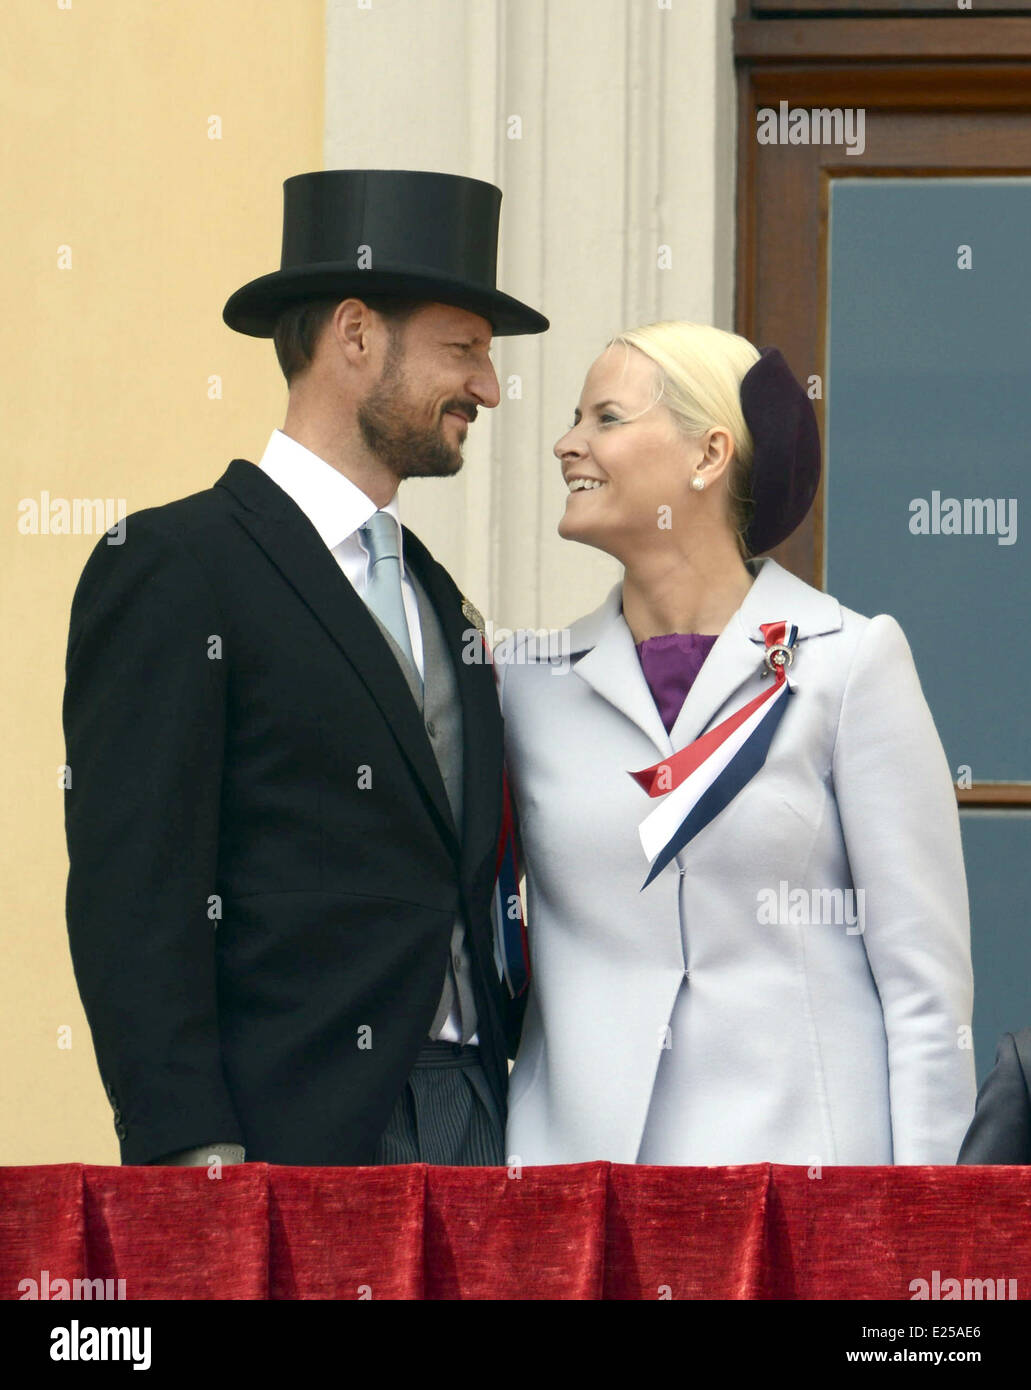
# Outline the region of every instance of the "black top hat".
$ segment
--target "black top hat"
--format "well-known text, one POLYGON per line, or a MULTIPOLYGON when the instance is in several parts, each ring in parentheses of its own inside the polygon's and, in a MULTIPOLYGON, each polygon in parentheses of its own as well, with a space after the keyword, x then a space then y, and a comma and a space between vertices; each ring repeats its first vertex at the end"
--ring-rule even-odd
POLYGON ((445 173, 399 170, 328 170, 293 176, 284 182, 284 224, 280 270, 253 280, 232 295, 223 309, 223 320, 235 330, 257 337, 272 337, 277 316, 288 305, 311 298, 390 294, 457 305, 490 320, 495 336, 542 332, 550 326, 547 318, 496 288, 496 262, 501 190, 487 182, 445 173))
POLYGON ((797 381, 783 356, 777 348, 765 348, 741 381, 740 393, 743 415, 755 442, 750 482, 754 512, 745 538, 750 554, 759 555, 774 548, 797 528, 808 512, 817 492, 821 469, 821 448, 815 411, 809 396, 797 381))

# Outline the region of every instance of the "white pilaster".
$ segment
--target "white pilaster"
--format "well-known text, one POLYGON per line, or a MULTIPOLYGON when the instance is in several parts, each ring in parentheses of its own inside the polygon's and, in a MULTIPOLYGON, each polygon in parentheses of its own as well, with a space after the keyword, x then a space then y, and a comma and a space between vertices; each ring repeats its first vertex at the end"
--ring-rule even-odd
POLYGON ((551 446, 567 427, 590 363, 614 332, 659 318, 684 317, 732 327, 734 95, 729 0, 368 0, 327 0, 325 167, 427 168, 487 179, 503 189, 499 286, 549 315, 553 327, 545 336, 495 339, 494 354, 503 396, 497 412, 483 412, 468 436, 465 468, 454 481, 412 481, 402 491, 402 514, 485 614, 504 626, 561 626, 595 606, 619 573, 612 559, 556 536, 566 494, 551 446), (659 265, 663 246, 668 247, 669 268, 659 265))

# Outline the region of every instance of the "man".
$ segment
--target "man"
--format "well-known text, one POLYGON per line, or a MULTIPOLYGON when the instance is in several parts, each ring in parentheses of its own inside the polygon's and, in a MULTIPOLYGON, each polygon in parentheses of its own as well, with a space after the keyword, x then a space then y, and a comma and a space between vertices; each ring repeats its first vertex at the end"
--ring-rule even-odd
POLYGON ((287 414, 258 465, 237 458, 211 489, 127 517, 123 545, 95 547, 73 598, 64 707, 67 754, 68 923, 73 961, 125 1163, 205 1164, 209 1159, 297 1164, 502 1163, 508 1057, 518 1041, 524 985, 490 924, 502 815, 502 728, 490 661, 468 661, 470 624, 480 619, 445 571, 398 521, 396 490, 404 477, 454 475, 470 422, 499 402, 490 335, 544 331, 548 320, 494 287, 500 191, 474 179, 411 171, 324 171, 286 180, 282 267, 232 295, 223 316, 234 330, 273 340, 290 389, 287 414))
POLYGON ((990 1165, 1031 1165, 1031 1027, 1012 1033, 1004 1033, 998 1042, 995 1066, 986 1078, 978 1094, 975 1113, 956 1159, 958 1164, 990 1165))

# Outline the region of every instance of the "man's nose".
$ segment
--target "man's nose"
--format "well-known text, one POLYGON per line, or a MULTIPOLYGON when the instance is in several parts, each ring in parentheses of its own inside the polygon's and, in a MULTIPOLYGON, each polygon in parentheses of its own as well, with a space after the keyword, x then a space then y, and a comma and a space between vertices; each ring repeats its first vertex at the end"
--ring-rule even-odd
POLYGON ((500 388, 496 372, 493 363, 488 361, 486 367, 479 372, 470 384, 470 390, 477 400, 488 408, 495 408, 500 403, 500 388))

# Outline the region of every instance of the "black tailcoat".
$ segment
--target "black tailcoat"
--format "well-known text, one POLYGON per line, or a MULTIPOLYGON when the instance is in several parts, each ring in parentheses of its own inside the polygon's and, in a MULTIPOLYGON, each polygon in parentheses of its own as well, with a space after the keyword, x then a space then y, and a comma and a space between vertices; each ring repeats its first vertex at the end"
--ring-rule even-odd
POLYGON ((501 813, 502 727, 491 664, 467 659, 473 648, 459 590, 413 534, 404 530, 405 557, 434 603, 455 665, 464 725, 464 826, 456 828, 421 715, 375 622, 305 514, 261 469, 236 459, 212 489, 127 517, 123 545, 98 542, 81 576, 72 604, 64 711, 67 756, 68 924, 73 963, 126 1163, 143 1164, 176 1150, 218 1141, 243 1142, 248 1159, 287 1164, 368 1163, 440 1001, 455 910, 466 912, 484 1066, 501 1110, 522 1013, 498 982, 489 917, 501 813))
POLYGON ((1031 1027, 1012 1033, 1004 1033, 998 1042, 995 1065, 978 1092, 975 1113, 961 1147, 956 1163, 980 1165, 1031 1165, 1031 1027))

